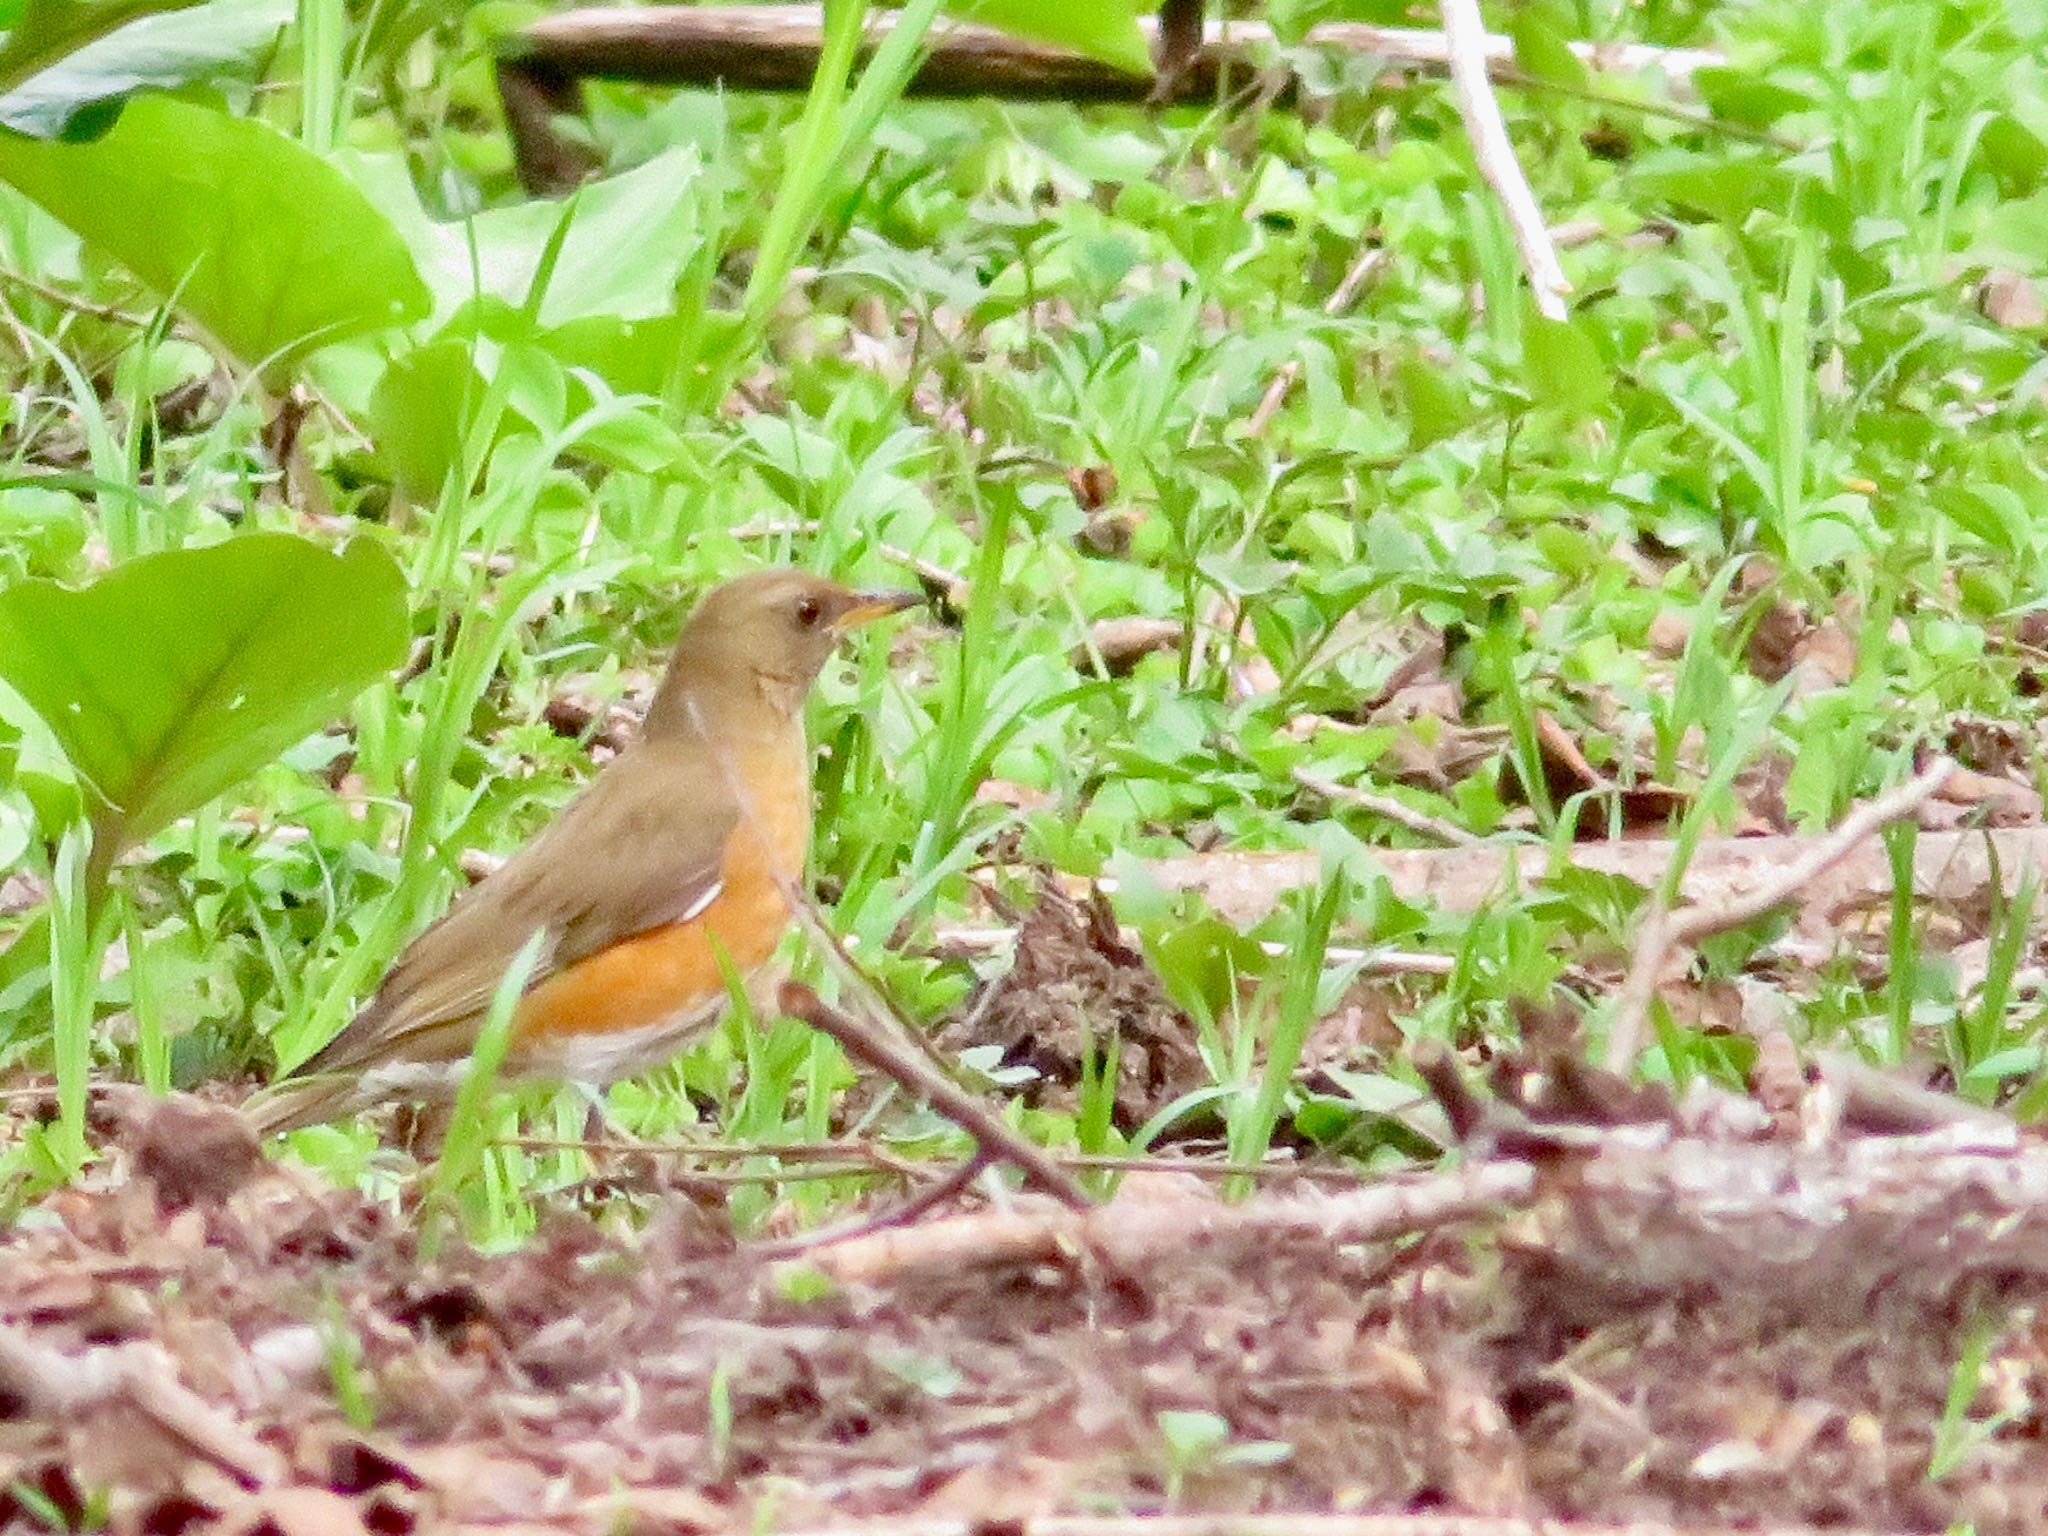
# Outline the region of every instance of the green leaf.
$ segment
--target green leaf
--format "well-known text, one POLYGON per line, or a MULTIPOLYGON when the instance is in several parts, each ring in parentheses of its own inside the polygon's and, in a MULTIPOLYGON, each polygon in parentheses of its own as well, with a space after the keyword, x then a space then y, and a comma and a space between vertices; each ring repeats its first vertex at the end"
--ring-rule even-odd
POLYGON ((0 44, 0 90, 20 83, 134 19, 155 12, 193 4, 196 0, 20 0, 16 3, 0 5, 0 19, 8 28, 5 42, 0 44))
POLYGON ((356 185, 387 217, 411 250, 434 295, 433 323, 438 327, 471 299, 490 296, 516 308, 528 305, 539 274, 547 272, 535 319, 542 330, 597 316, 642 320, 672 315, 678 278, 700 245, 700 204, 693 192, 703 169, 701 155, 687 144, 664 152, 627 172, 584 186, 565 202, 535 201, 480 211, 464 221, 441 223, 426 214, 403 163, 397 156, 356 157, 343 160, 356 185))
POLYGON ((1722 67, 1710 67, 1695 71, 1692 82, 1718 118, 1761 129, 1769 128, 1786 114, 1811 110, 1816 104, 1810 94, 1760 75, 1754 68, 1722 67))
POLYGON ((947 0, 946 9, 968 20, 1001 29, 1014 35, 1061 46, 1138 75, 1152 75, 1153 67, 1145 39, 1137 24, 1135 0, 947 0))
POLYGON ((1973 261, 1988 265, 2006 262, 2030 272, 2048 271, 2048 190, 2027 198, 2002 203, 1991 211, 1970 254, 1973 261))
MULTIPOLYGON (((144 87, 168 88, 229 75, 248 76, 295 15, 293 0, 213 0, 205 5, 142 18, 96 40, 28 77, 20 86, 0 97, 0 125, 41 138, 88 138, 114 121, 120 101, 144 87)), ((8 76, 0 63, 0 81, 8 76)))
POLYGON ((199 807, 332 718, 358 691, 403 660, 409 637, 406 589, 398 568, 380 547, 359 539, 338 554, 290 534, 251 534, 203 549, 169 551, 132 560, 75 590, 44 580, 21 581, 0 592, 0 675, 44 720, 77 770, 104 797, 94 813, 94 860, 102 871, 120 850, 199 807))
MULTIPOLYGON (((379 380, 369 402, 368 420, 380 453, 400 487, 413 499, 427 501, 438 495, 450 469, 460 463, 465 438, 488 387, 474 365, 472 346, 450 338, 414 348, 396 357, 379 380)), ((507 424, 501 422, 497 436, 502 437, 507 424)))
POLYGON ((1633 185, 1645 196, 1702 213, 1733 228, 1741 228, 1752 213, 1759 210, 1782 211, 1791 200, 1791 175, 1778 165, 1757 160, 1708 160, 1680 168, 1641 172, 1632 178, 1633 185))
POLYGON ((1546 7, 1524 5, 1516 8, 1510 28, 1517 65, 1523 73, 1535 80, 1572 89, 1586 89, 1590 82, 1586 66, 1569 47, 1564 30, 1546 7))
POLYGON ((1149 956, 1171 998, 1195 1017, 1227 1018, 1242 980, 1261 975, 1270 963, 1259 943, 1216 918, 1204 918, 1166 926, 1156 935, 1147 935, 1149 956))
POLYGON ((340 172, 267 124, 166 97, 143 96, 130 103, 112 130, 93 143, 65 144, 0 133, 0 178, 5 178, 162 293, 244 362, 279 366, 330 341, 418 319, 428 311, 429 295, 396 231, 340 172))
POLYGON ((1612 389, 1612 377, 1593 340, 1573 321, 1548 319, 1535 311, 1532 305, 1524 321, 1523 381, 1531 396, 1541 404, 1555 406, 1571 415, 1586 415, 1605 403, 1612 389))
POLYGON ((1394 366, 1392 382, 1408 417, 1411 447, 1419 449, 1460 431, 1471 414, 1469 399, 1457 378, 1424 358, 1413 354, 1400 358, 1394 366))

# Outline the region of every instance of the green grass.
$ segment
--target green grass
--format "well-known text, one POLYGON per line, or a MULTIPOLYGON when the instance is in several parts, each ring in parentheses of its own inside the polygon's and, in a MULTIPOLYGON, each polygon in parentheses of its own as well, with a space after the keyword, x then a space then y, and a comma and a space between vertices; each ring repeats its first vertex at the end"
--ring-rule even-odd
MULTIPOLYGON (((684 213, 656 285, 578 250, 598 189, 534 218, 524 292, 466 303, 455 278, 428 322, 315 354, 302 450, 338 523, 307 523, 261 443, 274 392, 213 354, 169 305, 0 185, 0 577, 84 578, 108 562, 264 527, 380 540, 409 575, 418 662, 121 869, 108 975, 71 886, 81 787, 30 716, 0 693, 0 806, 58 895, 35 946, 0 963, 0 1073, 86 1072, 178 1085, 265 1074, 316 1049, 459 882, 458 853, 518 847, 588 778, 588 754, 541 718, 560 687, 611 700, 661 659, 689 594, 743 566, 780 559, 901 585, 887 544, 966 578, 957 629, 930 629, 901 667, 870 641, 825 676, 813 710, 821 817, 813 873, 865 962, 913 1017, 939 1025, 995 964, 934 956, 938 929, 983 921, 978 867, 1008 848, 1072 876, 1121 875, 1120 906, 1191 1019, 1209 1077, 1182 1106, 1225 1126, 1233 1160, 1315 1142, 1378 1164, 1428 1152, 1383 1113, 1413 1081, 1403 1041, 1508 1047, 1521 1008, 1564 1008, 1595 1033, 1644 894, 1577 877, 1507 889, 1464 916, 1396 902, 1369 857, 1415 832, 1303 790, 1294 772, 1354 783, 1484 837, 1568 843, 1578 823, 1618 826, 1612 797, 1557 792, 1540 741, 1547 715, 1609 776, 1683 791, 1682 850, 1726 833, 1773 773, 1792 822, 1813 831, 1980 715, 2034 740, 2043 707, 2033 615, 2048 601, 2048 427, 2041 323, 1986 314, 1977 283, 1992 268, 2048 273, 2048 16, 1973 0, 1843 8, 1757 4, 1553 7, 1563 32, 1730 50, 1677 113, 1647 79, 1504 90, 1512 132, 1549 220, 1602 229, 1564 256, 1576 291, 1567 323, 1538 320, 1443 83, 1348 75, 1298 113, 893 102, 910 45, 846 80, 856 7, 837 8, 833 66, 807 101, 593 86, 592 135, 615 172, 665 153, 699 157, 694 180, 639 193, 622 227, 684 213), (1258 927, 1277 962, 1131 878, 1143 857, 1210 848, 1311 850, 1343 880, 1258 927), (1357 982, 1325 949, 1427 950, 1449 971, 1370 990, 1388 1019, 1315 1087, 1294 1066, 1357 982), (1780 683, 1751 667, 1749 639, 1777 602, 1841 628, 1856 650, 1848 678, 1780 683), (1088 651, 1091 622, 1132 613, 1186 621, 1197 637, 1111 678, 1088 651), (1370 714, 1400 659, 1438 638, 1455 722, 1370 714), (1068 472, 1107 469, 1128 552, 1097 554, 1068 472), (1367 240, 1386 259, 1349 312, 1323 304, 1367 240), (1248 421, 1278 368, 1301 376, 1263 434, 1248 421), (979 793, 992 778, 1045 798, 1021 811, 979 793)), ((409 184, 436 219, 521 205, 489 89, 482 7, 428 21, 306 1, 255 110, 311 152, 409 184)), ((1961 936, 1896 903, 1890 937, 1820 971, 1774 965, 1755 934, 1704 961, 1782 990, 1795 1038, 1938 1067, 1973 1095, 2040 1113, 2044 1073, 2029 885, 1961 936), (1988 940, 1973 971, 1938 948, 1988 940)), ((756 1147, 742 1221, 792 1201, 810 1218, 873 1179, 775 1184, 775 1145, 844 1135, 848 1064, 789 1021, 756 1020, 610 1098, 623 1129, 756 1147)), ((576 1159, 500 1147, 457 1163, 507 1233, 526 1194, 575 1181, 576 1159)), ((1101 1032, 1075 1109, 1019 1117, 1061 1147, 1121 1150, 1108 1110, 1118 1051, 1101 1032)), ((1733 1080, 1742 1052, 1667 1019, 1649 1068, 1733 1080)), ((88 1155, 73 1114, 56 1140, 0 1140, 0 1178, 59 1177, 88 1155)), ((919 1157, 957 1148, 910 1106, 885 1098, 856 1130, 919 1157)), ((339 1177, 386 1177, 355 1132, 295 1143, 339 1177)), ((477 263, 517 242, 482 225, 452 241, 477 263)))

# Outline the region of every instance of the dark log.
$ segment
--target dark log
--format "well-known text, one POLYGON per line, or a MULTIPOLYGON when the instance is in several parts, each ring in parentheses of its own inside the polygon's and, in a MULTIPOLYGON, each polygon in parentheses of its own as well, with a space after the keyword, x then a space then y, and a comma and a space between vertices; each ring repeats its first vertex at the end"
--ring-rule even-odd
MULTIPOLYGON (((821 51, 822 10, 813 4, 585 8, 545 17, 502 45, 498 74, 525 182, 533 189, 556 189, 575 179, 576 150, 566 150, 545 127, 548 112, 574 109, 575 81, 588 77, 739 90, 794 92, 808 89, 821 51)), ((1197 48, 1182 31, 1171 36, 1169 66, 1159 77, 1137 74, 1045 44, 973 24, 944 20, 932 30, 926 60, 908 85, 908 95, 931 98, 992 97, 1089 103, 1163 104, 1215 102, 1277 70, 1284 84, 1289 76, 1270 26, 1250 21, 1208 21, 1197 48)), ((1448 54, 1441 31, 1332 22, 1312 29, 1310 43, 1370 56, 1397 70, 1441 71, 1448 54)), ((1575 51, 1593 68, 1626 71, 1657 68, 1681 88, 1696 68, 1722 61, 1711 51, 1575 44, 1575 51)), ((1512 75, 1512 45, 1505 37, 1488 37, 1489 68, 1512 75)), ((864 52, 871 52, 894 24, 892 12, 870 18, 864 52)), ((1157 57, 1160 23, 1148 16, 1139 21, 1157 57)))

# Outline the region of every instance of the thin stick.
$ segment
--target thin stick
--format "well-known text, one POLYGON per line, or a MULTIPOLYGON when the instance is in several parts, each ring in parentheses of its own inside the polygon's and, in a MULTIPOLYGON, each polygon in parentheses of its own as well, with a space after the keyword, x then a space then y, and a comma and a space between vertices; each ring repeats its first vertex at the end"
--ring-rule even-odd
POLYGON ((1297 783, 1332 802, 1357 807, 1447 845, 1463 847, 1482 846, 1487 840, 1451 823, 1412 808, 1395 798, 1345 785, 1316 774, 1304 768, 1296 767, 1291 774, 1297 783))
POLYGON ((93 302, 37 280, 12 268, 0 269, 0 281, 53 305, 92 318, 130 328, 142 329, 153 325, 157 318, 156 313, 139 313, 93 302))
MULTIPOLYGON (((778 990, 777 1002, 782 1011, 833 1037, 855 1059, 884 1074, 955 1123, 975 1140, 983 1158, 1010 1162, 1068 1208, 1081 1211, 1093 1209, 1093 1203, 1072 1176, 1054 1162, 1044 1150, 1010 1130, 986 1104, 951 1081, 924 1057, 825 1003, 811 987, 790 980, 778 990)), ((820 943, 826 953, 838 953, 831 945, 820 943)))
POLYGON ((798 1235, 788 1239, 749 1245, 749 1251, 755 1256, 771 1260, 791 1258, 831 1245, 867 1238, 879 1232, 911 1225, 928 1212, 952 1200, 966 1191, 991 1161, 987 1151, 981 1149, 941 1179, 896 1205, 835 1227, 798 1235))
POLYGON ((1803 890, 1844 860, 1864 841, 1883 827, 1910 814, 1942 788, 1959 766, 1944 757, 1914 778, 1850 813, 1824 838, 1755 887, 1713 904, 1692 904, 1673 910, 1666 908, 1662 881, 1639 933, 1631 965, 1618 995, 1604 1059, 1609 1071, 1628 1072, 1641 1048, 1649 1008, 1666 961, 1675 949, 1695 945, 1703 938, 1746 926, 1800 896, 1803 890))
POLYGON ((1488 40, 1476 0, 1440 0, 1454 93, 1478 167, 1501 201, 1540 314, 1559 321, 1568 315, 1564 297, 1571 289, 1551 240, 1544 218, 1513 151, 1489 76, 1488 40))
MULTIPOLYGON (((1376 246, 1365 246, 1322 306, 1324 317, 1333 319, 1349 310, 1366 285, 1384 269, 1390 259, 1385 250, 1376 246)), ((1275 374, 1248 423, 1248 434, 1254 438, 1262 437, 1303 371, 1302 359, 1290 358, 1275 374)))

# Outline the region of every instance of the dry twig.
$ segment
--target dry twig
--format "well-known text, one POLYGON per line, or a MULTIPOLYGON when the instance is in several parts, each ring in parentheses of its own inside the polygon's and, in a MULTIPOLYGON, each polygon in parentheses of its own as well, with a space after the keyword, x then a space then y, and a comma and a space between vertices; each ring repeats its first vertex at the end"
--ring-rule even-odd
POLYGON ((1514 154, 1488 74, 1487 37, 1476 0, 1440 0, 1454 93, 1479 169, 1500 200, 1541 315, 1562 321, 1567 313, 1564 296, 1571 291, 1539 207, 1514 154))
POLYGON ((1800 857, 1780 867, 1775 877, 1717 903, 1688 905, 1673 911, 1666 906, 1662 882, 1642 925, 1629 970, 1619 993, 1603 1060, 1610 1071, 1627 1072, 1640 1049, 1649 1006, 1668 958, 1674 950, 1694 945, 1706 937, 1743 927, 1800 896, 1801 892, 1850 855, 1861 842, 1886 825, 1907 816, 1942 788, 1959 766, 1943 758, 1911 780, 1846 816, 1830 834, 1814 842, 1800 857))
MULTIPOLYGON (((924 1057, 825 1003, 809 986, 793 981, 784 983, 776 999, 781 1010, 834 1037, 853 1058, 886 1075, 965 1130, 978 1144, 980 1161, 1008 1161, 1069 1209, 1083 1212, 1095 1207, 1075 1180, 1039 1147, 1010 1130, 985 1103, 955 1084, 924 1057)), ((841 954, 825 929, 819 947, 828 954, 841 954)), ((823 924, 806 907, 807 925, 822 930, 823 924)), ((894 1017, 884 1006, 875 1010, 884 1017, 894 1017)), ((862 977, 855 985, 871 992, 862 977)), ((848 960, 851 975, 860 977, 848 960)))
MULTIPOLYGON (((1385 268, 1389 258, 1383 247, 1365 246, 1322 306, 1324 317, 1334 319, 1349 310, 1367 284, 1385 268)), ((1303 371, 1303 362, 1298 358, 1291 358, 1277 371, 1249 420, 1247 431, 1252 438, 1262 437, 1303 371)))
MULTIPOLYGON (((1457 964, 1454 955, 1383 948, 1365 949, 1332 945, 1323 952, 1326 966, 1332 969, 1355 965, 1361 975, 1388 977, 1449 975, 1457 964)), ((1019 932, 1015 926, 941 925, 932 931, 931 949, 950 958, 963 958, 1000 953, 1014 946, 1019 932)), ((1259 943, 1266 955, 1277 958, 1288 952, 1288 946, 1279 940, 1266 940, 1259 943)), ((1119 938, 1134 949, 1142 945, 1135 927, 1119 924, 1119 938)))
POLYGON ((1197 1249, 1212 1253, 1223 1242, 1267 1242, 1283 1234, 1310 1234, 1334 1242, 1352 1243, 1390 1239, 1468 1217, 1526 1204, 1535 1194, 1535 1170, 1524 1162, 1500 1161, 1406 1181, 1390 1181, 1338 1194, 1302 1192, 1231 1205, 1191 1196, 1156 1199, 1125 1197, 1109 1205, 1076 1211, 1048 1208, 978 1213, 850 1241, 815 1256, 814 1262, 843 1282, 900 1280, 907 1272, 966 1272, 980 1266, 1044 1262, 1075 1253, 1092 1253, 1117 1270, 1132 1268, 1197 1249))
POLYGON ((1433 840, 1452 846, 1467 847, 1483 845, 1487 840, 1453 824, 1410 807, 1396 798, 1342 784, 1297 766, 1291 774, 1297 783, 1328 800, 1367 811, 1433 840))

